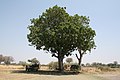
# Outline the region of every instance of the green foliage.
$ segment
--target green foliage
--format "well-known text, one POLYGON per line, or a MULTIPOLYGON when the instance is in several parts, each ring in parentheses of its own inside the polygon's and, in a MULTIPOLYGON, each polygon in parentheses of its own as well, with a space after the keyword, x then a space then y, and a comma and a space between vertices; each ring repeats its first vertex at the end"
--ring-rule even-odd
POLYGON ((86 67, 90 67, 92 65, 90 63, 86 63, 86 67))
POLYGON ((30 32, 27 36, 28 37, 28 41, 32 43, 30 44, 33 45, 37 48, 36 49, 40 50, 41 49, 51 52, 54 57, 58 58, 59 66, 60 69, 64 68, 63 67, 63 58, 66 56, 70 55, 70 52, 73 51, 73 45, 68 41, 71 41, 72 38, 69 35, 71 32, 72 31, 70 27, 72 27, 71 22, 70 24, 69 19, 70 17, 68 13, 66 13, 65 8, 61 7, 58 7, 57 5, 53 7, 48 9, 44 12, 43 12, 41 16, 38 17, 40 18, 32 19, 31 20, 31 25, 27 28, 29 28, 30 32))
POLYGON ((110 63, 106 65, 109 67, 114 68, 114 64, 110 63))
POLYGON ((119 68, 120 66, 117 61, 115 61, 112 63, 107 64, 108 67, 115 68, 119 68))
POLYGON ((76 64, 72 64, 74 65, 71 65, 70 70, 73 71, 79 71, 80 69, 80 65, 76 64))
POLYGON ((93 62, 91 65, 93 67, 97 67, 102 66, 102 63, 93 62))
POLYGON ((62 33, 65 31, 62 31, 62 28, 66 27, 64 26, 60 26, 63 25, 64 22, 66 22, 68 15, 65 10, 66 9, 56 6, 52 7, 54 8, 50 8, 48 9, 44 12, 43 13, 41 16, 38 17, 40 18, 32 19, 31 20, 32 25, 28 27, 30 31, 30 34, 28 36, 29 43, 30 41, 32 45, 35 45, 36 49, 40 49, 39 50, 43 48, 44 50, 50 51, 54 53, 58 53, 58 51, 63 50, 65 50, 61 48, 64 47, 64 43, 63 41, 64 37, 63 39, 64 35, 62 38, 62 33), (44 48, 43 47, 44 45, 44 48))
POLYGON ((91 52, 91 48, 92 49, 96 47, 94 40, 95 35, 96 36, 95 30, 94 30, 90 27, 89 22, 90 22, 89 17, 83 16, 81 16, 75 15, 73 18, 78 21, 75 23, 77 24, 76 31, 77 36, 74 37, 75 41, 73 41, 75 45, 75 46, 77 49, 79 53, 80 57, 78 57, 77 53, 76 56, 79 62, 79 65, 81 65, 81 61, 82 61, 83 54, 86 54, 88 51, 91 52))

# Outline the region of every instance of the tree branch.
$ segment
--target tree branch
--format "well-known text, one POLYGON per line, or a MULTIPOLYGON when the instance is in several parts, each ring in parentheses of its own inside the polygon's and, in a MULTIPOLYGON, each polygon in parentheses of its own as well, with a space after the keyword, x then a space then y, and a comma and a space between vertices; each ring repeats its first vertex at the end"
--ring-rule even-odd
POLYGON ((77 54, 75 54, 78 60, 79 60, 79 58, 77 54))
POLYGON ((54 54, 52 54, 52 57, 54 57, 58 58, 58 56, 54 54))

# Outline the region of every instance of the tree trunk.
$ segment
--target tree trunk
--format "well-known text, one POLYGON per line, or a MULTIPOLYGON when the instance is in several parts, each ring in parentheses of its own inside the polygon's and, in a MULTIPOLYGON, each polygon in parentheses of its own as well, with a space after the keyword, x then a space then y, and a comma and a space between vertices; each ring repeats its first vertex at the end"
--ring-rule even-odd
POLYGON ((84 55, 81 54, 80 53, 79 64, 81 67, 82 57, 84 55))
POLYGON ((78 60, 78 64, 81 68, 81 64, 83 55, 81 52, 81 50, 78 50, 80 55, 80 57, 78 57, 77 53, 76 56, 78 60))
POLYGON ((58 60, 59 70, 61 73, 64 69, 63 68, 63 57, 60 52, 59 54, 58 52, 58 60))

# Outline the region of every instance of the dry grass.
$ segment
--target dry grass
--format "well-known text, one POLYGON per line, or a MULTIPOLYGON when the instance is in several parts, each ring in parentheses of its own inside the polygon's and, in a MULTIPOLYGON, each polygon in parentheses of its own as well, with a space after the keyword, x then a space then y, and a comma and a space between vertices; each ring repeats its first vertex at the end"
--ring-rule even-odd
POLYGON ((82 72, 87 73, 97 73, 102 71, 94 67, 83 67, 82 70, 82 72))
POLYGON ((118 68, 114 68, 104 67, 100 66, 102 67, 84 67, 82 68, 82 72, 87 73, 98 73, 111 72, 115 72, 120 71, 120 69, 118 68))
POLYGON ((20 65, 0 65, 0 70, 5 70, 18 69, 23 69, 24 67, 20 65))
POLYGON ((24 68, 23 70, 23 66, 17 65, 10 65, 8 66, 4 65, 0 65, 0 80, 107 80, 104 77, 104 76, 96 74, 90 74, 96 72, 96 69, 94 68, 83 68, 83 70, 84 72, 76 75, 71 74, 69 75, 70 74, 66 75, 55 75, 59 73, 55 71, 52 71, 48 71, 48 67, 46 66, 41 66, 41 68, 42 70, 37 71, 39 72, 26 72, 24 68), (52 75, 51 76, 51 72, 54 74, 52 75), (88 72, 88 74, 84 73, 85 72, 88 72), (50 72, 50 76, 49 74, 50 72))

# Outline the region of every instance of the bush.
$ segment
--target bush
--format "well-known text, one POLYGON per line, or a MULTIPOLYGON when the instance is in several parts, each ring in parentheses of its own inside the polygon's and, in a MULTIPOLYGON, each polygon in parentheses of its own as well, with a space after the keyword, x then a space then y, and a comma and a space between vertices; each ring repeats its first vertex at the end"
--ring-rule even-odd
POLYGON ((48 64, 49 68, 49 69, 54 70, 58 70, 58 62, 51 62, 48 64))
POLYGON ((18 64, 23 66, 24 67, 28 64, 24 61, 19 61, 19 63, 18 64))
POLYGON ((71 64, 70 70, 73 71, 79 71, 80 70, 80 66, 77 64, 73 64, 72 66, 71 64))

